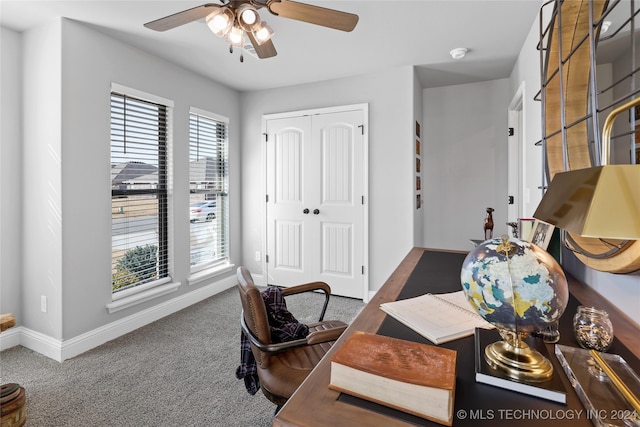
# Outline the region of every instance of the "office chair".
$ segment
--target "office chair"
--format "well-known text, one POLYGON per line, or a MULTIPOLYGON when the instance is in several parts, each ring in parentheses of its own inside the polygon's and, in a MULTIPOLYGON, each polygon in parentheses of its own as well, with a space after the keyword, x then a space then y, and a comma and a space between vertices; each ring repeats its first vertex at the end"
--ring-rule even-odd
POLYGON ((282 289, 283 296, 318 290, 324 292, 325 298, 319 321, 308 325, 309 333, 306 338, 274 344, 271 334, 266 307, 260 291, 255 285, 249 271, 244 267, 239 267, 237 271, 238 285, 243 311, 241 318, 241 329, 250 342, 252 353, 256 361, 258 377, 263 394, 277 406, 276 412, 284 404, 331 347, 347 326, 344 322, 336 320, 323 321, 331 291, 329 285, 323 282, 308 283, 282 289))

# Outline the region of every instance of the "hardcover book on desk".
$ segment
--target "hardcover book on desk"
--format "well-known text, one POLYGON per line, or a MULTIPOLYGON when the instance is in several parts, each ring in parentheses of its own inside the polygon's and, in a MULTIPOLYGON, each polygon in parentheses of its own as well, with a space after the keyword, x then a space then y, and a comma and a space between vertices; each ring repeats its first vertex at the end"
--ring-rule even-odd
POLYGON ((457 353, 452 350, 375 334, 356 331, 336 353, 331 360, 331 374, 329 388, 416 415, 441 424, 452 425, 455 393, 457 353))
MULTIPOLYGON (((478 327, 475 332, 475 376, 476 382, 487 384, 564 404, 567 404, 567 392, 559 376, 561 372, 554 372, 553 376, 550 380, 542 382, 529 382, 519 381, 512 379, 500 371, 490 366, 485 359, 484 352, 486 346, 501 339, 499 333, 495 330, 485 330, 478 327)), ((542 344, 534 347, 548 359, 549 355, 543 343, 542 344)), ((532 346, 532 342, 527 341, 528 344, 532 346)))

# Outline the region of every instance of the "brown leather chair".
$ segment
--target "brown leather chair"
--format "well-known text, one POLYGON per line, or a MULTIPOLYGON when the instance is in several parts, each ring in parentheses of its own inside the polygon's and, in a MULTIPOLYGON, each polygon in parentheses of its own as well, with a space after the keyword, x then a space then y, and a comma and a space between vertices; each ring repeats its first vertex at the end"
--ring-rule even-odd
POLYGON ((335 320, 323 321, 330 295, 330 286, 323 282, 316 282, 283 288, 283 296, 319 290, 325 293, 325 299, 318 323, 309 324, 309 333, 306 338, 282 343, 272 343, 266 308, 259 289, 255 286, 250 271, 240 266, 237 270, 238 285, 243 311, 241 318, 242 331, 248 337, 257 365, 257 370, 260 386, 265 396, 279 407, 283 405, 322 358, 347 326, 344 322, 335 320))

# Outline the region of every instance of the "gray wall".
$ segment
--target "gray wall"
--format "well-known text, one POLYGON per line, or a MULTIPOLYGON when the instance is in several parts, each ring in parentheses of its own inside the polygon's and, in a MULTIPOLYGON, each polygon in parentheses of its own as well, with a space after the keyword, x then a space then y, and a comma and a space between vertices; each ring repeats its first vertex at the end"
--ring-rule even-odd
POLYGON ((540 61, 539 52, 536 47, 539 40, 539 28, 537 19, 532 26, 511 74, 509 81, 509 101, 513 98, 521 87, 523 103, 522 108, 522 131, 523 137, 521 154, 523 167, 521 172, 523 180, 522 188, 523 206, 522 217, 532 217, 542 197, 542 147, 534 145, 541 139, 541 103, 533 100, 540 87, 540 61))
MULTIPOLYGON (((421 180, 421 190, 416 190, 416 184, 414 181, 414 204, 413 208, 414 216, 414 246, 425 246, 424 241, 425 210, 424 205, 425 200, 423 167, 422 162, 424 158, 425 124, 423 109, 423 99, 422 88, 416 70, 414 70, 413 79, 413 105, 414 113, 413 115, 414 121, 420 123, 420 134, 419 138, 414 131, 414 140, 420 140, 421 151, 419 155, 414 152, 414 156, 420 159, 421 163, 421 169, 420 173, 414 173, 415 176, 419 176, 421 180), (418 210, 416 198, 417 195, 420 195, 422 199, 421 206, 418 210)), ((415 123, 412 125, 415 127, 415 123)))
MULTIPOLYGON (((540 106, 532 99, 539 88, 537 30, 535 22, 509 79, 421 90, 411 66, 350 78, 242 94, 110 38, 75 21, 54 21, 21 35, 2 28, 1 88, 2 92, 0 167, 0 312, 15 312, 19 324, 45 336, 64 341, 131 316, 205 284, 182 286, 176 293, 109 315, 104 306, 111 301, 110 276, 109 151, 109 93, 111 81, 174 100, 174 179, 173 206, 175 210, 173 280, 186 284, 188 277, 188 212, 180 208, 188 203, 187 111, 192 106, 230 117, 231 259, 259 273, 262 265, 254 261, 255 251, 263 251, 264 160, 261 135, 263 114, 363 103, 369 104, 369 290, 378 290, 412 246, 468 250, 470 238, 480 238, 486 206, 496 207, 494 235, 506 231, 506 149, 507 105, 524 82, 525 185, 532 190, 525 214, 532 214, 538 202, 534 189, 540 185, 541 150, 533 145, 540 137, 540 106), (415 120, 422 124, 422 209, 415 210, 415 120), (40 313, 40 295, 49 297, 49 313, 40 313)), ((565 268, 601 292, 636 320, 640 318, 640 277, 611 275, 592 271, 567 257, 565 268)))
POLYGON ((507 106, 509 102, 508 79, 424 89, 424 119, 423 154, 424 176, 423 183, 425 202, 424 244, 429 247, 459 250, 471 250, 469 239, 484 239, 483 225, 487 207, 493 207, 494 230, 492 235, 497 236, 507 233, 507 106))
POLYGON ((263 265, 254 261, 255 251, 263 251, 264 165, 261 130, 262 124, 262 115, 267 114, 334 106, 369 103, 369 202, 367 207, 369 214, 369 289, 377 291, 414 244, 414 222, 415 176, 413 86, 413 67, 404 67, 367 75, 310 84, 242 94, 242 165, 242 218, 243 228, 242 245, 244 262, 253 272, 260 273, 263 265))
POLYGON ((21 130, 22 106, 21 88, 22 84, 22 55, 20 45, 20 37, 17 33, 0 27, 0 55, 0 94, 0 234, 0 313, 13 313, 18 320, 22 318, 21 300, 22 296, 21 258, 22 248, 21 230, 22 224, 21 205, 22 182, 20 175, 22 157, 21 130))
MULTIPOLYGON (((624 81, 614 88, 612 99, 618 99, 631 92, 640 88, 640 74, 635 74, 635 80, 623 78, 633 70, 632 61, 635 57, 634 67, 638 67, 638 62, 640 58, 640 35, 636 35, 636 48, 635 55, 623 54, 616 58, 611 65, 613 75, 612 82, 624 81), (633 88, 630 84, 633 83, 633 88)), ((631 144, 635 139, 631 136, 612 139, 611 144, 611 163, 630 163, 631 159, 630 156, 631 144)), ((613 130, 613 134, 628 132, 630 128, 629 116, 626 112, 619 114, 614 123, 613 130)), ((635 119, 637 124, 640 120, 640 117, 636 115, 635 119)), ((612 110, 607 110, 603 116, 607 116, 612 110)), ((605 119, 601 118, 600 125, 603 126, 605 119)))
MULTIPOLYGON (((214 279, 189 286, 188 153, 188 113, 191 106, 229 117, 230 121, 231 255, 232 263, 240 259, 239 221, 240 119, 239 93, 115 40, 79 23, 65 19, 52 22, 13 38, 20 40, 24 58, 24 133, 22 141, 24 164, 20 167, 20 138, 10 139, 11 157, 5 160, 5 142, 3 133, 3 162, 19 165, 7 169, 13 182, 23 181, 22 215, 23 269, 18 272, 4 265, 10 262, 19 265, 20 259, 2 252, 2 311, 18 311, 5 308, 4 295, 11 295, 14 305, 21 292, 20 325, 54 339, 65 340, 104 326, 210 283, 214 279), (183 284, 175 293, 111 314, 104 307, 111 302, 110 265, 111 238, 110 179, 109 92, 113 82, 174 101, 173 149, 170 161, 173 168, 174 184, 171 197, 173 251, 172 280, 183 284), (40 295, 48 297, 48 313, 40 313, 40 295)), ((7 217, 3 214, 2 227, 11 227, 12 208, 7 217)), ((18 121, 18 117, 7 117, 11 124, 18 121)), ((17 190, 10 189, 8 195, 15 195, 17 190)), ((13 130, 11 136, 19 136, 19 131, 13 130)), ((17 83, 3 81, 3 86, 17 83)))

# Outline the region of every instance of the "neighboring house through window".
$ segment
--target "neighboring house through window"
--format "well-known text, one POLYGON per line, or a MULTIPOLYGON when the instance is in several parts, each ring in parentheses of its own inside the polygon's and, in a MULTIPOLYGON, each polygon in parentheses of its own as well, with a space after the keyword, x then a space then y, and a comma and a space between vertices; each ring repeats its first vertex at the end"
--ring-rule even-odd
POLYGON ((228 119, 202 110, 191 108, 189 120, 189 135, 190 149, 189 153, 190 191, 190 260, 192 273, 227 263, 229 255, 228 212, 228 119))
POLYGON ((136 287, 145 289, 169 281, 168 200, 168 149, 171 102, 114 84, 111 93, 111 185, 112 207, 112 292, 116 293, 136 287))

